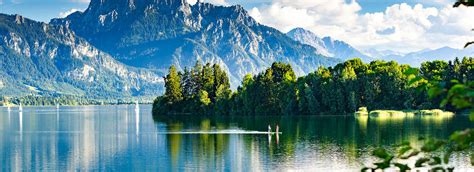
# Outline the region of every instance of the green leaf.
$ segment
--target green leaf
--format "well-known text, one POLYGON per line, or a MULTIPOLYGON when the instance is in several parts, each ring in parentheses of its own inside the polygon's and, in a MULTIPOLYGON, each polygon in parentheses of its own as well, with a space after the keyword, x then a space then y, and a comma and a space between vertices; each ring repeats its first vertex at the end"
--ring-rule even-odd
POLYGON ((423 164, 431 160, 428 158, 419 158, 415 163, 415 167, 423 167, 423 164))
POLYGON ((408 145, 408 146, 406 145, 404 146, 403 146, 399 148, 397 157, 401 157, 406 153, 412 149, 412 147, 408 145))
POLYGON ((373 164, 376 165, 376 169, 385 169, 390 167, 390 161, 384 160, 386 161, 375 163, 373 164))
POLYGON ((444 107, 449 103, 449 99, 443 99, 440 104, 440 107, 444 107))
POLYGON ((449 164, 449 159, 452 153, 452 150, 450 149, 448 149, 443 156, 443 160, 445 164, 449 164))
POLYGON ((472 167, 473 165, 474 167, 474 153, 471 153, 470 159, 472 167))
POLYGON ((441 160, 441 158, 437 157, 432 157, 432 162, 429 163, 429 165, 434 166, 434 165, 438 165, 442 163, 441 160))
POLYGON ((395 146, 410 146, 410 142, 408 141, 404 141, 398 145, 395 146))
POLYGON ((361 172, 372 171, 373 171, 373 169, 368 167, 365 167, 361 169, 361 172))
POLYGON ((422 146, 421 150, 424 152, 431 152, 435 151, 445 144, 447 142, 440 140, 431 139, 429 140, 422 146))
POLYGON ((469 116, 471 121, 474 121, 474 110, 471 110, 470 115, 469 116))
POLYGON ((474 129, 467 129, 463 131, 457 131, 452 134, 451 133, 450 140, 453 141, 455 144, 456 142, 456 150, 463 150, 469 148, 469 147, 474 141, 474 129))
POLYGON ((470 102, 465 100, 464 98, 460 97, 456 97, 452 99, 452 103, 450 103, 456 107, 456 108, 460 109, 467 108, 471 106, 471 103, 470 102))
POLYGON ((372 155, 382 159, 386 159, 385 160, 389 158, 391 155, 385 150, 387 149, 382 148, 378 148, 374 150, 373 149, 372 155))
POLYGON ((404 71, 404 75, 408 76, 409 75, 417 75, 419 72, 417 68, 408 68, 408 69, 404 71))
POLYGON ((450 83, 458 84, 460 82, 458 80, 454 79, 450 81, 452 82, 450 83))
POLYGON ((442 167, 435 167, 433 168, 429 171, 436 172, 443 172, 446 170, 442 167))
POLYGON ((400 159, 407 159, 417 155, 421 152, 420 151, 412 149, 412 152, 411 150, 410 154, 400 157, 400 159))
POLYGON ((405 172, 411 170, 411 169, 408 165, 399 163, 394 163, 394 165, 400 169, 400 172, 405 172))
POLYGON ((424 80, 422 77, 418 76, 414 78, 410 80, 409 79, 408 85, 410 85, 410 86, 417 82, 424 80))
POLYGON ((438 87, 433 87, 429 89, 428 90, 428 94, 430 98, 434 98, 438 96, 442 93, 443 93, 443 89, 438 87))

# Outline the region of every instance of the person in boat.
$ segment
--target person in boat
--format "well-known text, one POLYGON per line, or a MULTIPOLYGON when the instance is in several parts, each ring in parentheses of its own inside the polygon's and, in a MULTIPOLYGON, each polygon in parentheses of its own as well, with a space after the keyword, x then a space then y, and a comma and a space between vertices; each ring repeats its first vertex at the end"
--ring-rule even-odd
POLYGON ((276 128, 276 144, 279 144, 279 126, 277 123, 276 128))

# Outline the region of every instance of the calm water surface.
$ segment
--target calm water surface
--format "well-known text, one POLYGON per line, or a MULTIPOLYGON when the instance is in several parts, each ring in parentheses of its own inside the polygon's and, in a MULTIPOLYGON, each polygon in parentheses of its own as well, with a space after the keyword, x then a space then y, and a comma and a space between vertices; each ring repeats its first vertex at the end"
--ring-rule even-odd
MULTIPOLYGON (((9 112, 5 109, 0 109, 0 155, 1 171, 75 170, 160 171, 324 171, 359 171, 363 164, 374 161, 367 153, 375 147, 392 145, 408 139, 416 143, 419 137, 430 137, 445 138, 453 131, 473 126, 466 117, 459 116, 451 118, 422 117, 399 119, 355 119, 351 117, 209 117, 152 118, 150 105, 143 105, 138 112, 134 106, 121 105, 123 106, 100 106, 62 107, 58 110, 54 107, 26 107, 21 113, 15 110, 9 112), (249 134, 254 131, 266 131, 268 123, 274 127, 277 123, 283 133, 277 138, 262 134, 249 134), (215 134, 202 134, 208 132, 215 134)), ((453 155, 453 164, 459 171, 471 171, 468 157, 463 153, 453 155)))

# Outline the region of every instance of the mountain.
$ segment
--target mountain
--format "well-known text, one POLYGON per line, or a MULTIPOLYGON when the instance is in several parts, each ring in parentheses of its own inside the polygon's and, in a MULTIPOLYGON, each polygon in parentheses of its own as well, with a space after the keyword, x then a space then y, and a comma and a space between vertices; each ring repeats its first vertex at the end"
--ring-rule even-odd
POLYGON ((345 60, 351 59, 357 57, 362 59, 363 61, 368 62, 372 61, 374 59, 361 52, 344 41, 336 40, 330 37, 321 38, 312 32, 301 28, 295 28, 287 33, 287 35, 296 41, 305 44, 310 45, 316 48, 318 53, 325 56, 337 58, 345 60))
POLYGON ((418 67, 423 62, 437 60, 441 60, 445 61, 454 60, 457 56, 458 58, 469 57, 474 57, 474 47, 469 47, 465 49, 457 49, 449 47, 443 47, 436 49, 426 49, 419 51, 408 53, 406 54, 398 53, 391 51, 384 51, 370 50, 371 53, 378 56, 380 59, 389 60, 393 60, 398 62, 402 64, 408 64, 412 66, 418 67))
POLYGON ((457 49, 448 47, 444 47, 436 49, 426 49, 419 51, 406 54, 389 50, 380 51, 375 49, 369 49, 363 52, 356 49, 343 41, 335 40, 330 37, 321 38, 310 31, 300 28, 295 28, 287 33, 288 36, 297 41, 315 47, 318 53, 325 56, 347 60, 356 57, 361 58, 365 62, 369 62, 375 60, 383 60, 388 61, 392 60, 402 64, 408 64, 415 67, 421 66, 421 62, 437 60, 442 60, 446 61, 453 60, 457 57, 461 58, 467 56, 474 56, 474 47, 472 46, 466 49, 457 49))
POLYGON ((113 97, 154 95, 159 93, 163 83, 162 78, 150 70, 130 67, 115 60, 108 54, 96 48, 70 30, 68 26, 52 25, 31 20, 18 15, 8 15, 0 14, 0 95, 7 96, 18 96, 30 94, 43 95, 80 95, 94 97, 113 97))
POLYGON ((314 47, 294 41, 285 34, 273 28, 262 25, 255 21, 240 5, 227 7, 198 2, 194 5, 190 5, 184 0, 92 0, 88 8, 83 12, 76 12, 64 18, 51 20, 50 24, 60 26, 67 26, 78 35, 116 59, 128 65, 153 69, 163 72, 172 64, 176 65, 179 70, 193 65, 197 61, 217 63, 229 72, 233 88, 240 84, 241 79, 248 73, 255 74, 262 71, 276 61, 286 62, 292 65, 297 74, 301 75, 315 70, 320 65, 331 66, 341 61, 339 59, 327 57, 318 53, 314 47))
POLYGON ((325 43, 322 39, 315 34, 309 31, 302 28, 296 28, 292 30, 288 32, 287 31, 287 36, 288 36, 296 41, 300 42, 301 43, 313 46, 315 49, 316 47, 317 53, 326 56, 330 57, 329 56, 333 57, 334 55, 332 52, 331 54, 327 48, 326 49, 325 43))
POLYGON ((394 51, 390 50, 379 50, 372 48, 364 51, 364 55, 365 54, 375 59, 382 59, 384 57, 390 56, 394 56, 401 57, 405 55, 404 53, 394 51))

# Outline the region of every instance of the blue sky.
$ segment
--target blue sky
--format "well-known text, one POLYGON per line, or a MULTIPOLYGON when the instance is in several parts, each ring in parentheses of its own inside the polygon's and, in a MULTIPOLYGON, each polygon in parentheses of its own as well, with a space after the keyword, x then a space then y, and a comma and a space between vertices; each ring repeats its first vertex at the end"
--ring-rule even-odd
MULTIPOLYGON (((284 33, 296 27, 302 27, 315 33, 319 36, 328 36, 345 41, 360 49, 366 49, 393 50, 401 52, 409 52, 429 48, 438 48, 446 46, 461 48, 464 42, 471 40, 474 36, 470 30, 474 27, 474 20, 465 17, 474 15, 474 8, 452 8, 453 0, 410 0, 406 1, 398 0, 203 0, 203 1, 221 5, 229 5, 240 4, 249 11, 250 15, 260 23, 276 28, 284 33)), ((0 0, 0 13, 13 14, 19 14, 35 20, 47 22, 51 19, 66 15, 75 10, 83 10, 87 8, 89 0, 0 0)), ((188 0, 191 4, 197 0, 188 0)))
POLYGON ((57 18, 61 12, 67 11, 71 9, 83 9, 87 8, 88 4, 80 1, 66 0, 0 0, 3 3, 0 6, 0 13, 13 14, 19 14, 27 17, 32 19, 47 22, 53 18, 57 18))

